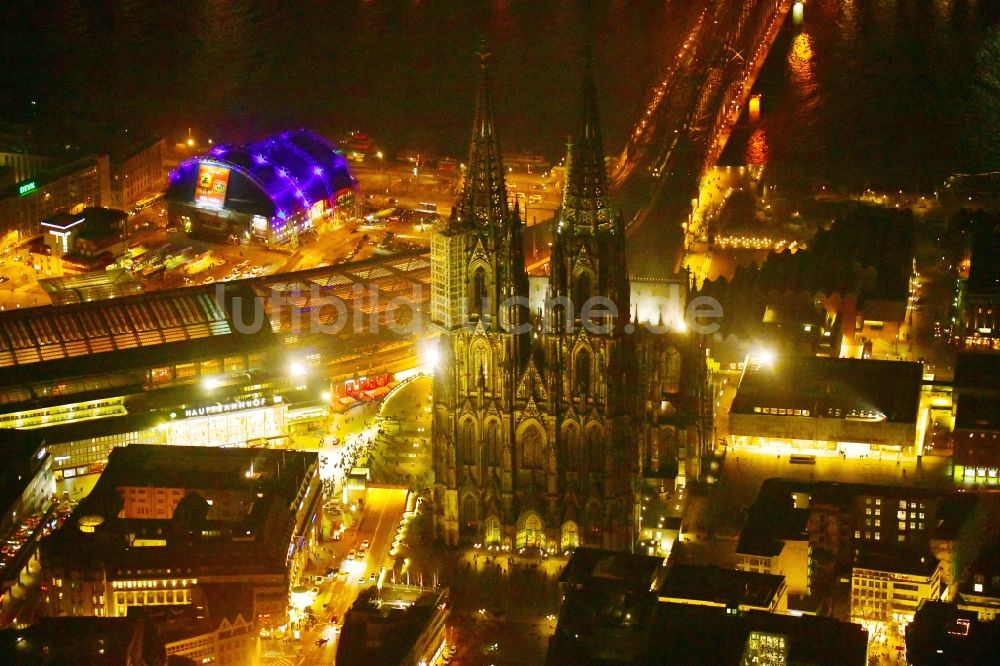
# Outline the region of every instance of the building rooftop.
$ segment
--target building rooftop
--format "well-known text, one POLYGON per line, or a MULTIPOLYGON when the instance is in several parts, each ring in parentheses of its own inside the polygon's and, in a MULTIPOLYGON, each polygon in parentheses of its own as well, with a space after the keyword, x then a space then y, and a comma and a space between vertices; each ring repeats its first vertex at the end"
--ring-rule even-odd
POLYGON ((786 541, 804 541, 808 538, 806 528, 809 516, 809 510, 793 508, 790 496, 784 504, 772 504, 762 503, 759 495, 757 501, 750 508, 739 537, 736 553, 769 557, 779 555, 786 541))
POLYGON ((739 665, 747 663, 783 663, 791 665, 864 666, 867 656, 867 632, 860 626, 826 617, 794 616, 757 611, 732 612, 722 607, 659 602, 647 609, 646 614, 632 614, 631 619, 623 622, 623 617, 594 614, 587 611, 601 608, 581 593, 565 599, 555 634, 550 641, 547 663, 552 665, 569 663, 590 664, 702 664, 739 665), (764 653, 772 654, 774 662, 765 658, 764 653))
POLYGON ((254 624, 254 592, 251 585, 234 583, 200 585, 204 598, 204 607, 191 604, 180 606, 152 606, 144 607, 149 618, 157 628, 165 644, 171 643, 218 630, 223 625, 233 625, 243 623, 254 624))
POLYGON ((990 397, 977 395, 959 394, 956 398, 956 410, 954 430, 973 431, 989 431, 996 432, 1000 431, 1000 400, 996 397, 990 397))
POLYGON ((671 662, 681 664, 707 663, 722 664, 765 663, 763 653, 770 652, 769 647, 786 655, 783 662, 787 664, 833 665, 866 664, 868 634, 861 626, 827 617, 794 616, 756 611, 728 614, 724 608, 679 604, 659 604, 648 655, 671 655, 671 662), (767 648, 758 642, 765 636, 776 640, 767 648))
POLYGON ((961 529, 977 501, 977 496, 969 494, 956 494, 943 490, 906 486, 893 486, 772 478, 763 482, 754 503, 750 507, 739 538, 737 553, 772 557, 780 553, 783 540, 807 540, 806 527, 811 507, 818 505, 833 505, 846 512, 851 511, 854 503, 859 497, 873 497, 914 500, 922 498, 939 500, 936 515, 937 523, 929 533, 936 538, 952 538, 961 529))
POLYGON ((218 356, 271 347, 275 340, 271 326, 239 326, 234 318, 234 305, 240 303, 244 313, 250 313, 259 298, 246 284, 228 284, 168 290, 55 307, 37 307, 0 312, 0 386, 23 386, 35 381, 105 373, 115 370, 181 362, 186 358, 218 356))
POLYGON ((576 549, 561 574, 559 582, 562 586, 576 587, 600 585, 612 587, 622 591, 635 592, 649 592, 660 588, 666 574, 666 559, 658 557, 582 547, 576 549))
POLYGON ((141 284, 126 269, 114 269, 55 278, 47 278, 39 280, 39 284, 48 295, 53 305, 65 305, 113 298, 144 293, 141 284))
POLYGON ((427 250, 422 249, 384 257, 375 257, 367 260, 273 275, 246 281, 264 301, 266 314, 275 331, 281 333, 302 333, 314 316, 322 326, 332 327, 340 316, 331 304, 338 301, 346 307, 347 315, 340 319, 341 327, 335 332, 346 338, 353 334, 353 322, 380 318, 378 331, 396 332, 406 321, 406 314, 397 310, 404 304, 411 307, 413 313, 426 312, 430 297, 430 262, 427 250), (274 307, 284 300, 295 307, 274 307), (389 317, 395 317, 396 326, 388 326, 389 317), (371 293, 379 296, 373 305, 371 293), (391 300, 396 309, 387 307, 391 300))
POLYGON ((886 547, 862 547, 855 556, 854 567, 864 569, 916 576, 930 576, 938 566, 939 562, 931 553, 919 553, 909 549, 886 547))
POLYGON ((319 492, 310 494, 309 485, 317 473, 318 456, 315 452, 190 446, 134 445, 112 449, 106 468, 91 493, 77 507, 65 526, 41 542, 48 563, 74 568, 104 567, 118 570, 118 575, 185 564, 204 573, 242 570, 270 574, 284 574, 288 544, 296 524, 296 513, 301 505, 311 506, 319 501, 319 492), (123 516, 128 488, 148 487, 181 489, 184 495, 171 517, 150 519, 123 516), (147 539, 159 545, 130 547, 138 539, 147 539))
POLYGON ((763 608, 769 608, 785 585, 784 576, 719 568, 714 566, 704 566, 684 564, 673 564, 669 567, 665 580, 659 590, 660 600, 687 600, 718 604, 729 607, 749 606, 763 608))
POLYGON ((749 366, 741 379, 730 412, 736 414, 777 414, 791 416, 835 418, 861 421, 915 423, 922 380, 922 367, 921 363, 858 359, 794 356, 777 358, 773 363, 749 366))
POLYGON ((974 563, 970 567, 965 580, 961 584, 959 588, 959 594, 994 598, 1000 600, 1000 538, 994 537, 992 541, 988 543, 983 547, 974 563))
POLYGON ((967 292, 973 295, 1000 296, 1000 262, 996 261, 1000 253, 1000 231, 995 227, 985 226, 974 232, 972 243, 969 277, 966 286, 967 292))
POLYGON ((164 644, 144 613, 138 612, 123 618, 72 617, 44 618, 38 623, 22 629, 7 629, 0 631, 0 661, 7 664, 47 664, 63 666, 116 666, 122 664, 141 666, 161 665, 167 663, 164 644))
POLYGON ((122 231, 129 215, 124 211, 115 209, 96 207, 88 207, 75 214, 63 213, 57 213, 41 222, 42 231, 49 229, 60 231, 65 231, 79 226, 100 229, 104 229, 122 231))
POLYGON ((957 355, 954 376, 954 388, 956 392, 1000 393, 1000 353, 986 353, 962 352, 957 355))
POLYGON ((42 171, 36 177, 29 179, 26 183, 22 182, 0 189, 0 199, 12 198, 22 196, 36 196, 43 190, 44 186, 63 178, 70 176, 82 171, 96 167, 101 156, 87 156, 68 163, 61 163, 56 167, 42 171), (31 189, 25 189, 28 185, 31 189))
POLYGON ((381 589, 371 586, 362 591, 345 616, 337 652, 337 662, 351 664, 403 664, 407 655, 414 647, 421 634, 433 620, 435 614, 447 604, 448 589, 422 589, 409 586, 384 585, 381 589))
POLYGON ((908 663, 919 665, 976 666, 994 662, 1000 649, 1000 617, 988 622, 979 621, 976 611, 961 611, 952 603, 924 600, 917 609, 913 621, 908 624, 906 630, 906 657, 908 663))
MULTIPOLYGON (((270 199, 274 207, 273 215, 282 219, 307 210, 318 200, 334 198, 339 192, 357 188, 357 182, 349 170, 346 157, 324 138, 308 130, 301 129, 283 132, 249 144, 216 146, 207 154, 181 163, 176 171, 171 174, 171 191, 185 183, 194 183, 201 164, 213 164, 242 173, 260 188, 270 199)), ((176 194, 168 193, 168 199, 176 198, 176 194)))

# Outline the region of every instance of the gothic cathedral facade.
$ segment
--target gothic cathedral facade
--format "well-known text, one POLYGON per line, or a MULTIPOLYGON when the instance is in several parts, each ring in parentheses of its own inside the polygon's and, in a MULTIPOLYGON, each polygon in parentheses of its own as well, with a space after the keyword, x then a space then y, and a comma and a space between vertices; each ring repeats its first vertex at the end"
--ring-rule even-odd
POLYGON ((520 211, 509 203, 492 110, 487 55, 480 52, 480 78, 468 168, 462 191, 450 216, 432 236, 431 320, 440 332, 438 365, 433 390, 434 519, 437 537, 448 544, 477 543, 492 547, 566 552, 581 544, 626 551, 635 544, 640 517, 640 482, 645 472, 675 455, 658 420, 659 398, 668 383, 677 392, 681 386, 679 352, 664 341, 639 335, 630 319, 630 292, 622 217, 611 205, 593 79, 588 65, 584 83, 581 129, 569 146, 562 205, 555 223, 544 309, 530 312, 520 211))

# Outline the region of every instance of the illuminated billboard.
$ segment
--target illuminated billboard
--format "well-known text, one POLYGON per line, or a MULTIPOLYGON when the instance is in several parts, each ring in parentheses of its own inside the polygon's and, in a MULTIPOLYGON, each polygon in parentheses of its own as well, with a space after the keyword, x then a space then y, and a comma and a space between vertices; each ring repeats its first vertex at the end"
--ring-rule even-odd
POLYGON ((230 168, 203 163, 199 165, 198 178, 195 193, 195 203, 199 205, 217 208, 222 208, 224 205, 230 172, 230 168))

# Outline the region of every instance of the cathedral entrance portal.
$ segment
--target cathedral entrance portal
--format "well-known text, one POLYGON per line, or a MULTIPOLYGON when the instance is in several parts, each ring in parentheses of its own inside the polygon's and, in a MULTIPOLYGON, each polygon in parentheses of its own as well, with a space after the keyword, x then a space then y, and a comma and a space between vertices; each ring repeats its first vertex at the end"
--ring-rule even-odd
POLYGON ((501 524, 499 518, 495 516, 490 516, 486 521, 485 528, 484 543, 487 547, 494 546, 499 546, 501 542, 501 524))
POLYGON ((572 521, 567 521, 562 527, 560 547, 562 551, 566 552, 579 547, 579 530, 577 524, 572 521))
POLYGON ((516 546, 519 550, 527 548, 537 548, 544 549, 545 545, 544 526, 541 518, 534 510, 523 514, 519 524, 516 539, 516 546))

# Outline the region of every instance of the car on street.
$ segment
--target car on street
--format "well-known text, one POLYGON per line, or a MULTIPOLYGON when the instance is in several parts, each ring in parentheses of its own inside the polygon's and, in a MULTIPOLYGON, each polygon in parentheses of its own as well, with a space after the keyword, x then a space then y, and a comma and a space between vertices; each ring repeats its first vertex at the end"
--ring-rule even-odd
POLYGON ((366 581, 364 576, 362 576, 358 578, 358 583, 363 585, 366 581))
POLYGON ((4 283, 10 280, 11 279, 7 276, 0 276, 0 283, 4 283))
POLYGON ((355 549, 351 549, 347 557, 348 560, 354 560, 357 554, 357 550, 355 549))
POLYGON ((319 647, 321 647, 325 645, 329 642, 329 639, 325 638, 320 638, 315 641, 315 645, 319 647))
POLYGON ((363 540, 360 547, 362 551, 366 550, 369 548, 370 544, 369 540, 365 539, 366 540, 363 540))
POLYGON ((377 573, 373 572, 369 575, 369 580, 370 582, 374 582, 376 579, 376 574, 377 573))

